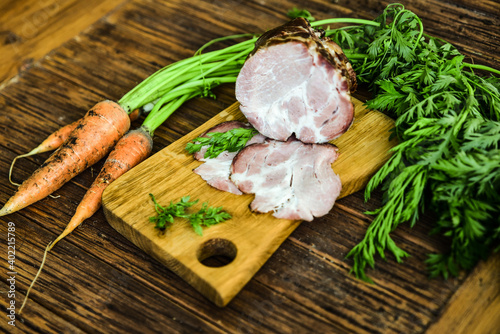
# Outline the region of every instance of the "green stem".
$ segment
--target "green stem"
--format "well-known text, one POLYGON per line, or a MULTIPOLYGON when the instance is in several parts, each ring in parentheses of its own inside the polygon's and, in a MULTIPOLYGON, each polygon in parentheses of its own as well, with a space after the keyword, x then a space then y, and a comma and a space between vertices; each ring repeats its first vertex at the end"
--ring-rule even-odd
POLYGON ((474 64, 463 62, 463 65, 469 68, 474 69, 483 70, 487 71, 500 75, 500 71, 488 66, 484 65, 474 64))
POLYGON ((218 60, 227 59, 228 55, 241 52, 241 50, 247 50, 249 45, 254 45, 255 39, 251 39, 220 50, 213 51, 203 54, 199 54, 179 61, 163 68, 147 78, 119 100, 119 103, 126 111, 133 110, 153 101, 160 97, 159 90, 164 90, 164 87, 170 85, 171 78, 176 78, 182 82, 187 81, 182 76, 187 72, 195 68, 201 64, 218 60))
POLYGON ((253 34, 240 34, 236 35, 226 36, 214 39, 210 41, 205 44, 200 48, 198 50, 195 54, 196 55, 201 54, 203 50, 209 46, 214 44, 218 42, 224 41, 230 39, 234 39, 246 37, 251 37, 253 38, 245 42, 247 43, 251 41, 252 41, 252 45, 256 41, 258 37, 257 37, 253 34))
POLYGON ((238 53, 219 63, 215 66, 204 72, 196 77, 194 78, 197 79, 202 78, 229 64, 238 59, 244 58, 253 50, 254 46, 250 46, 252 47, 247 48, 239 53, 238 53))
POLYGON ((185 102, 190 99, 200 94, 196 92, 188 95, 184 95, 170 102, 166 105, 161 108, 158 112, 154 113, 150 113, 141 126, 148 131, 151 136, 153 136, 155 130, 175 111, 185 102))
POLYGON ((343 23, 341 24, 351 23, 356 24, 376 26, 378 27, 380 24, 377 22, 370 20, 363 19, 349 18, 329 18, 331 19, 326 19, 318 21, 311 22, 311 27, 315 27, 323 25, 334 24, 343 23))
POLYGON ((365 54, 355 53, 350 53, 349 50, 344 50, 344 52, 346 56, 349 60, 354 60, 352 59, 359 60, 363 60, 369 58, 369 55, 365 54))
MULTIPOLYGON (((210 78, 210 82, 206 77, 217 72, 219 70, 225 71, 232 70, 224 68, 229 64, 233 64, 235 60, 246 56, 253 48, 253 46, 230 57, 224 61, 218 63, 206 71, 201 71, 201 73, 193 77, 188 79, 185 77, 179 79, 173 84, 166 89, 164 87, 158 88, 155 92, 155 94, 161 96, 166 93, 167 93, 161 100, 156 103, 154 108, 148 117, 153 118, 156 113, 161 113, 163 109, 160 109, 162 104, 171 99, 168 96, 168 92, 172 89, 183 82, 186 82, 187 87, 192 87, 197 92, 195 96, 202 94, 206 86, 210 86, 215 82, 236 82, 236 74, 225 78, 221 77, 210 78), (201 89, 196 89, 195 86, 201 87, 201 89)), ((154 131, 161 123, 157 124, 149 125, 149 127, 154 131)))
POLYGON ((184 73, 181 77, 177 78, 174 80, 166 82, 166 84, 158 87, 154 90, 154 94, 158 96, 165 94, 179 85, 184 83, 188 81, 197 80, 197 79, 207 75, 207 73, 211 76, 217 77, 225 75, 237 75, 243 63, 244 62, 228 62, 223 65, 225 66, 220 66, 213 71, 212 70, 209 74, 208 70, 216 68, 213 63, 205 64, 199 68, 194 69, 188 73, 184 73), (204 68, 208 69, 204 73, 204 68))
POLYGON ((185 83, 171 90, 158 100, 153 109, 151 110, 150 115, 158 112, 162 105, 185 94, 188 94, 192 92, 198 92, 197 96, 198 95, 202 95, 207 88, 207 90, 211 87, 216 84, 229 83, 234 83, 236 80, 236 76, 224 76, 220 77, 216 77, 208 79, 204 79, 192 80, 185 83))

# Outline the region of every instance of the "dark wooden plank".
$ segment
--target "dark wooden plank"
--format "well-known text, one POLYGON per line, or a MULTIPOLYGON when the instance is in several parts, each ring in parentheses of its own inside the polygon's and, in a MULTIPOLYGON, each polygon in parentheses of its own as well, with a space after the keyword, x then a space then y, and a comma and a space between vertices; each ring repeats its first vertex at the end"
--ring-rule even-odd
MULTIPOLYGON (((50 254, 44 272, 31 296, 31 300, 37 304, 43 304, 51 313, 69 321, 74 326, 86 332, 115 332, 140 333, 144 331, 136 326, 140 322, 152 332, 161 332, 162 328, 169 327, 174 331, 191 330, 195 331, 203 326, 205 332, 219 332, 216 327, 200 320, 194 321, 191 313, 186 311, 170 299, 146 286, 135 277, 126 274, 107 265, 98 257, 76 247, 64 248, 50 254), (155 308, 155 312, 150 312, 150 308, 155 308), (63 279, 71 276, 71 280, 63 279)), ((38 240, 30 243, 31 249, 23 250, 16 259, 18 271, 16 283, 19 290, 24 289, 36 272, 39 260, 42 256, 42 250, 51 237, 50 233, 35 225, 30 234, 38 236, 38 240)), ((40 332, 51 332, 54 328, 45 331, 38 326, 38 320, 29 306, 22 315, 23 323, 18 327, 39 328, 40 332)))
MULTIPOLYGON (((484 275, 476 274, 449 280, 428 280, 423 261, 427 253, 444 247, 438 240, 427 235, 433 217, 424 216, 414 229, 402 225, 393 235, 397 243, 413 255, 402 264, 396 264, 392 257, 377 263, 376 269, 368 272, 378 285, 368 285, 354 279, 349 273, 351 262, 343 257, 361 238, 372 218, 362 213, 380 205, 380 193, 366 204, 360 192, 340 201, 330 214, 313 222, 301 225, 238 296, 225 308, 217 308, 168 270, 144 254, 109 226, 100 211, 57 246, 49 256, 46 268, 34 290, 18 329, 27 332, 53 333, 62 332, 170 332, 277 333, 318 332, 353 333, 422 333, 452 319, 456 305, 474 302, 461 285, 473 286, 484 275)), ((8 167, 13 157, 29 150, 55 129, 83 115, 88 108, 101 99, 118 99, 137 83, 162 66, 190 55, 211 38, 243 32, 260 32, 286 21, 285 11, 294 6, 309 8, 318 19, 344 16, 372 18, 388 3, 371 1, 336 3, 328 1, 194 1, 188 6, 181 0, 165 2, 138 0, 127 3, 48 55, 0 91, 0 175, 4 181, 0 183, 0 202, 4 202, 16 189, 7 182, 8 167)), ((476 62, 498 68, 499 30, 498 2, 419 0, 402 2, 421 16, 428 33, 452 41, 476 62)), ((9 220, 16 223, 18 280, 16 300, 19 306, 29 283, 38 268, 43 249, 65 226, 96 172, 89 169, 58 191, 59 199, 46 199, 20 212, 0 219, 2 238, 9 220)), ((216 89, 218 100, 193 100, 184 106, 156 131, 155 152, 198 126, 234 101, 234 88, 229 85, 216 89)), ((20 160, 15 176, 18 181, 27 177, 47 155, 20 160)), ((492 314, 498 294, 497 284, 493 289, 478 292, 493 292, 491 303, 478 304, 486 315, 492 314)), ((468 326, 481 332, 481 313, 477 311, 478 322, 471 321, 468 326)), ((4 331, 11 329, 5 321, 0 323, 4 331)), ((5 311, 8 300, 4 298, 0 303, 5 311)), ((2 269, 6 272, 7 264, 2 260, 2 269)))
POLYGON ((48 52, 57 47, 91 25, 103 15, 117 6, 125 0, 92 0, 86 1, 64 0, 26 0, 21 2, 7 0, 0 3, 0 41, 0 51, 2 58, 0 65, 0 88, 19 72, 23 72, 31 67, 48 52))

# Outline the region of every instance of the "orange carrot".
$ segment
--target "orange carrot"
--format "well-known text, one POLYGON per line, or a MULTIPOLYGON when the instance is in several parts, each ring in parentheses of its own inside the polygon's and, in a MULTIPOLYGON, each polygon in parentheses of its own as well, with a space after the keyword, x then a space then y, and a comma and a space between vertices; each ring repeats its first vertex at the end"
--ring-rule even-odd
POLYGON ((70 134, 77 126, 81 121, 80 119, 74 122, 62 127, 50 135, 37 147, 27 154, 32 155, 49 151, 54 150, 61 146, 64 141, 68 138, 70 134))
MULTIPOLYGON (((38 146, 32 150, 28 153, 20 155, 14 158, 11 164, 9 171, 9 180, 11 184, 18 186, 21 185, 12 181, 12 174, 13 168, 17 159, 34 155, 54 150, 58 148, 65 142, 72 132, 82 120, 83 118, 80 119, 72 123, 62 127, 50 135, 38 146)), ((131 113, 129 115, 130 121, 132 122, 139 118, 140 114, 141 114, 140 109, 136 109, 131 113)))
POLYGON ((117 103, 110 101, 102 101, 90 109, 62 146, 48 158, 42 166, 36 170, 30 178, 23 182, 14 196, 12 196, 0 211, 0 217, 12 213, 28 206, 46 197, 59 188, 72 178, 104 157, 113 148, 116 143, 128 130, 130 126, 130 120, 127 114, 117 103))
POLYGON ((120 176, 141 162, 149 156, 152 150, 153 144, 150 133, 143 128, 130 131, 118 141, 115 147, 106 160, 100 173, 97 177, 84 196, 74 215, 65 229, 54 241, 49 243, 45 249, 41 265, 36 275, 27 291, 23 302, 17 314, 21 313, 28 299, 29 294, 43 268, 47 254, 54 246, 58 242, 70 233, 76 228, 86 219, 91 217, 101 206, 102 202, 101 200, 102 194, 106 187, 120 176))
POLYGON ((117 178, 148 157, 151 153, 153 144, 150 134, 144 128, 130 131, 123 137, 118 142, 115 147, 106 160, 100 173, 88 190, 76 210, 75 214, 65 229, 52 244, 49 250, 59 241, 70 233, 86 219, 91 217, 101 206, 101 200, 102 194, 106 187, 117 178))
POLYGON ((21 185, 12 181, 11 177, 13 168, 15 163, 17 159, 30 156, 41 153, 47 152, 59 148, 81 121, 80 119, 59 129, 50 135, 38 146, 29 152, 25 154, 19 155, 13 159, 9 172, 9 181, 16 186, 21 185))

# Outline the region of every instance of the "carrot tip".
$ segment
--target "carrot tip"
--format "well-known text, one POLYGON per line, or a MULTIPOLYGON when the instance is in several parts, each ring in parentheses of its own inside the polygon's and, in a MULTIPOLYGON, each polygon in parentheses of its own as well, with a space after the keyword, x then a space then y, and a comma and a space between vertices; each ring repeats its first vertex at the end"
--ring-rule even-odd
POLYGON ((48 251, 49 251, 62 239, 69 234, 69 231, 65 230, 54 240, 54 241, 49 244, 48 251))
POLYGON ((4 207, 3 206, 1 210, 0 208, 0 216, 4 216, 9 214, 11 211, 9 207, 5 206, 4 207))

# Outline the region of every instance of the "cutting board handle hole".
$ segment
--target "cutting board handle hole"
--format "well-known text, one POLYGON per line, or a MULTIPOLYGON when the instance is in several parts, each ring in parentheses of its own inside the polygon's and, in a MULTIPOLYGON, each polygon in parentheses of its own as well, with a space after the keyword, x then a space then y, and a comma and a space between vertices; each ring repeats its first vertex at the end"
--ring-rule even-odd
POLYGON ((197 257, 200 263, 208 267, 223 267, 231 263, 235 258, 237 253, 237 249, 235 245, 230 241, 226 239, 219 238, 215 238, 206 241, 198 248, 197 253, 197 257))

